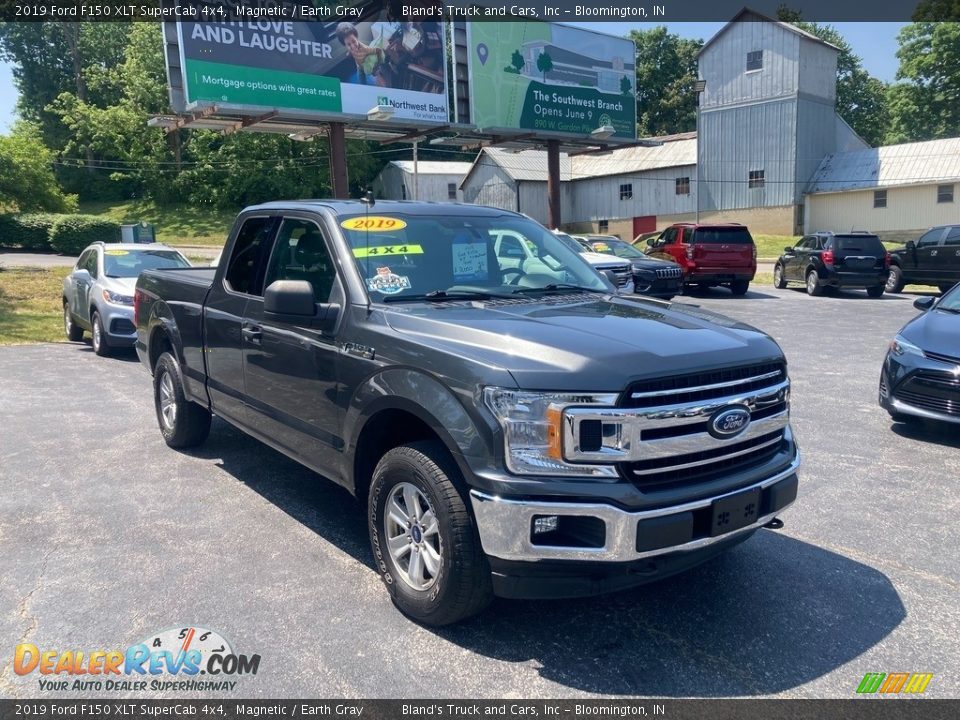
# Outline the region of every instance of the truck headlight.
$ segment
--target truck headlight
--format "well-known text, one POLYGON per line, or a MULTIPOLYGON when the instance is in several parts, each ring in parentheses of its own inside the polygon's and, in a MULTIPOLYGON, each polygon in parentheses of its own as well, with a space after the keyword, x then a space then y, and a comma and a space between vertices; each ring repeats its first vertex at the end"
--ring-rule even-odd
POLYGON ((923 351, 918 347, 908 341, 900 335, 898 334, 890 344, 889 349, 896 355, 900 356, 905 354, 909 354, 923 357, 923 351))
POLYGON ((522 475, 556 475, 602 477, 617 477, 616 468, 610 465, 583 465, 564 462, 562 452, 562 420, 564 407, 573 406, 613 406, 616 402, 617 394, 546 393, 490 387, 483 388, 483 402, 497 419, 504 431, 506 464, 511 473, 522 475))
POLYGON ((104 289, 102 293, 103 300, 109 303, 124 305, 134 305, 134 300, 133 296, 129 296, 104 289))

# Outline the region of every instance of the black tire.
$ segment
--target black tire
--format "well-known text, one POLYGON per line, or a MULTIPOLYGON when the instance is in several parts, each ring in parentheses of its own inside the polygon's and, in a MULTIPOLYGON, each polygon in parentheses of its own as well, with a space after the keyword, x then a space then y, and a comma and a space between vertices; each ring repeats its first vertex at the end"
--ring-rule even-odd
POLYGON ((91 313, 91 325, 92 347, 96 355, 103 357, 110 355, 111 349, 107 341, 106 336, 99 313, 94 309, 91 313))
POLYGON ((892 265, 889 271, 888 277, 885 286, 885 291, 889 293, 901 293, 905 284, 902 271, 897 265, 892 265))
POLYGON ((788 284, 784 276, 782 267, 778 262, 775 266, 773 275, 774 279, 773 283, 775 288, 780 289, 785 289, 788 284))
POLYGON ((76 342, 82 340, 84 332, 82 328, 74 323, 68 302, 65 298, 63 301, 64 317, 64 324, 65 334, 69 342, 76 342))
POLYGON ((807 274, 806 279, 806 289, 809 296, 819 296, 823 295, 824 288, 819 283, 819 274, 815 269, 811 269, 807 274))
MULTIPOLYGON (((493 598, 490 569, 482 549, 473 518, 457 485, 461 483, 460 473, 442 444, 437 441, 424 441, 398 447, 387 452, 380 460, 373 474, 368 499, 368 528, 376 567, 394 603, 401 612, 423 625, 440 626, 461 621, 484 610, 493 598), (390 551, 386 508, 394 491, 401 492, 410 486, 415 487, 437 519, 438 538, 434 542, 439 548, 439 561, 437 573, 426 579, 429 584, 421 590, 414 586, 411 579, 414 550, 407 550, 405 557, 408 567, 401 567, 390 551)), ((428 534, 412 530, 392 536, 422 547, 428 540, 428 534)))
POLYGON ((944 294, 954 287, 954 284, 940 284, 939 283, 938 288, 940 290, 941 294, 944 294))
POLYGON ((167 445, 173 448, 186 448, 198 446, 206 440, 209 434, 211 423, 211 413, 205 408, 186 399, 183 389, 183 382, 179 364, 172 354, 164 352, 157 361, 153 380, 155 409, 161 433, 167 445), (166 392, 175 404, 172 416, 165 416, 161 398, 166 392))
POLYGON ((877 298, 881 297, 884 293, 885 289, 885 285, 875 286, 866 288, 866 292, 870 298, 877 298))
POLYGON ((750 282, 746 280, 739 280, 731 283, 729 287, 734 296, 742 296, 746 294, 749 288, 750 282))

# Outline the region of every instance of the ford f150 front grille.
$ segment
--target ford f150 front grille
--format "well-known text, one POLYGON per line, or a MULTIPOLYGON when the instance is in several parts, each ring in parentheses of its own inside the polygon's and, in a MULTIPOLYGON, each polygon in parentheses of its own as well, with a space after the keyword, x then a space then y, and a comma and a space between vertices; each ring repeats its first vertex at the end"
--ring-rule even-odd
POLYGON ((643 489, 683 483, 703 482, 767 463, 782 449, 789 420, 789 381, 783 361, 633 383, 621 397, 620 408, 571 407, 564 410, 564 457, 569 462, 616 462, 621 475, 643 489))

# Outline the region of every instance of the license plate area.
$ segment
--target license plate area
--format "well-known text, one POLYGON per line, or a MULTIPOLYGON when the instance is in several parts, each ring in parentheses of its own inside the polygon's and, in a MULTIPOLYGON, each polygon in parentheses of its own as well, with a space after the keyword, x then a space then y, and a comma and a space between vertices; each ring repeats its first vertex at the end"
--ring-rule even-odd
POLYGON ((712 504, 712 516, 710 536, 715 537, 749 526, 756 522, 759 516, 761 493, 760 487, 716 500, 712 504))

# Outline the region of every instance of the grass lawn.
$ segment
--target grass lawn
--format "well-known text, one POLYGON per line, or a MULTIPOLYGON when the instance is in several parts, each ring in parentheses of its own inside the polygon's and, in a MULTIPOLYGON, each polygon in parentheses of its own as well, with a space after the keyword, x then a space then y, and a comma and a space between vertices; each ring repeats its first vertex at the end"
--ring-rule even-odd
POLYGON ((0 345, 11 345, 38 342, 65 341, 62 319, 62 279, 73 270, 68 267, 51 268, 0 268, 0 345))
POLYGON ((80 212, 88 214, 102 216, 123 224, 138 222, 144 220, 156 226, 157 241, 174 247, 185 245, 223 246, 238 210, 226 210, 186 205, 166 206, 158 205, 150 201, 135 200, 122 203, 81 203, 80 212))

